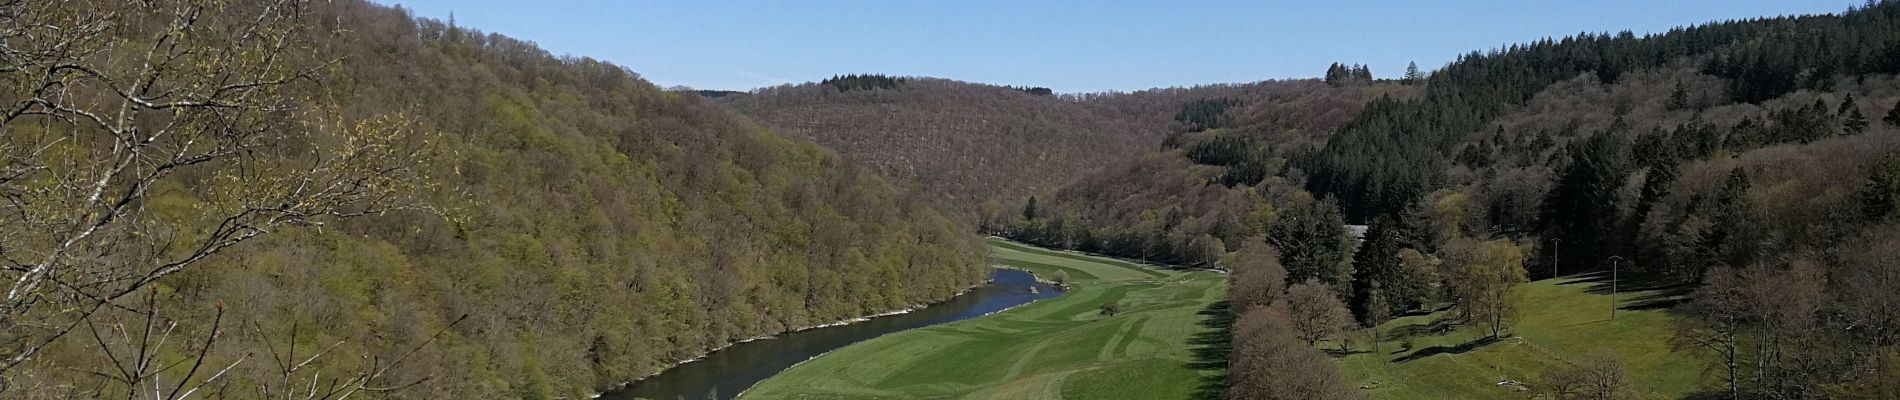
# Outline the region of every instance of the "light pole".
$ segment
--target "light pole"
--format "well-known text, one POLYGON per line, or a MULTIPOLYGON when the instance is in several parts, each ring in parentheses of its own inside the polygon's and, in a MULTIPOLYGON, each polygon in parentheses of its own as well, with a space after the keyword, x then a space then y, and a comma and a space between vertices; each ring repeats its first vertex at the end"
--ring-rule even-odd
POLYGON ((1554 242, 1552 250, 1553 256, 1553 261, 1552 266, 1553 270, 1553 274, 1552 278, 1555 279, 1558 277, 1558 266, 1560 263, 1560 255, 1559 251, 1562 240, 1561 238, 1554 238, 1553 241, 1554 242))
POLYGON ((1619 256, 1611 256, 1610 259, 1613 263, 1612 278, 1612 288, 1610 314, 1610 319, 1614 320, 1618 300, 1617 297, 1617 286, 1618 266, 1623 258, 1619 256))

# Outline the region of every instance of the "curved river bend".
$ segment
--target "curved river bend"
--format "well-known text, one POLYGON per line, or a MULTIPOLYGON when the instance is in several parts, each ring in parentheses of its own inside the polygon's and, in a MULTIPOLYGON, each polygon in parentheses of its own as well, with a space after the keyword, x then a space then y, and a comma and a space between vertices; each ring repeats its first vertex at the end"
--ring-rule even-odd
POLYGON ((1023 271, 997 268, 993 270, 992 281, 944 302, 904 314, 885 316, 851 324, 827 327, 779 335, 775 338, 742 343, 714 352, 699 360, 680 365, 622 388, 602 394, 601 398, 614 400, 647 399, 731 399, 757 383, 801 362, 844 346, 890 333, 977 317, 1060 294, 1059 289, 1035 281, 1032 275, 1023 271))

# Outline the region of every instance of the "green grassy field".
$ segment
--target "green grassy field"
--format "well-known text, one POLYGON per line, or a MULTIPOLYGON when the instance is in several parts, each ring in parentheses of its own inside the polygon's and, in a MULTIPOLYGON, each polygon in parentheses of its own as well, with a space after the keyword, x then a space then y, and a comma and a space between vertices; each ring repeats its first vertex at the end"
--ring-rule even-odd
POLYGON ((1195 359, 1193 340, 1210 338, 1202 312, 1226 297, 1225 277, 1218 273, 1163 270, 1123 261, 1047 250, 991 238, 991 263, 1032 271, 1045 279, 1063 270, 1075 286, 1065 294, 989 316, 892 334, 842 348, 781 373, 746 392, 743 399, 948 399, 1183 399, 1196 397, 1206 381, 1220 372, 1195 359), (1110 318, 1098 314, 1098 306, 1118 300, 1124 311, 1110 318))
MULTIPOLYGON (((1379 399, 1508 398, 1528 398, 1514 386, 1497 384, 1506 380, 1533 384, 1542 371, 1572 360, 1580 360, 1599 349, 1609 349, 1626 365, 1626 373, 1646 398, 1679 398, 1702 387, 1705 377, 1700 353, 1673 352, 1668 344, 1672 315, 1662 310, 1619 309, 1614 320, 1609 319, 1610 296, 1586 292, 1596 286, 1566 279, 1537 281, 1526 285, 1520 320, 1504 340, 1486 344, 1481 340, 1489 335, 1475 327, 1458 327, 1435 333, 1432 324, 1445 313, 1399 318, 1381 326, 1384 340, 1378 345, 1384 354, 1373 353, 1371 343, 1353 347, 1353 353, 1342 359, 1345 375, 1379 399), (1414 349, 1401 352, 1401 335, 1413 332, 1414 349)), ((1617 295, 1627 305, 1668 297, 1663 293, 1642 291, 1617 295)), ((1337 344, 1322 344, 1322 348, 1333 350, 1337 344)))

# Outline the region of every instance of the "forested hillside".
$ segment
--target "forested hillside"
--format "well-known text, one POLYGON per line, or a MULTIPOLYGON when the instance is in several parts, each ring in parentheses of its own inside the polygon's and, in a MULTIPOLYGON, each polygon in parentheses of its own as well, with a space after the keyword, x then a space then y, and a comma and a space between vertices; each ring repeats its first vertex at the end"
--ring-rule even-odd
POLYGON ((1131 93, 1070 94, 1056 95, 1046 88, 996 86, 930 78, 902 78, 879 75, 845 75, 820 82, 759 89, 748 95, 722 97, 720 101, 770 126, 808 138, 848 158, 870 165, 898 183, 941 198, 941 204, 965 217, 995 212, 1021 201, 1032 193, 1050 190, 1090 171, 1156 149, 1176 122, 1173 118, 1183 103, 1202 97, 1255 98, 1282 88, 1274 82, 1149 90, 1131 93))
MULTIPOLYGON (((1470 53, 1431 73, 1386 82, 1335 64, 1334 88, 1417 85, 1338 108, 1341 118, 1257 119, 1271 133, 1322 127, 1331 135, 1239 135, 1244 112, 1229 112, 1226 123, 1170 141, 1174 149, 1046 194, 1014 219, 1011 235, 1037 243, 1234 270, 1236 328, 1230 395, 1246 398, 1306 398, 1338 395, 1336 375, 1293 373, 1325 368, 1321 358, 1284 348, 1287 342, 1351 342, 1359 330, 1405 314, 1451 308, 1445 324, 1481 328, 1495 342, 1510 335, 1525 276, 1580 275, 1621 266, 1621 279, 1668 293, 1631 306, 1674 310, 1667 340, 1677 346, 1669 356, 1691 358, 1709 367, 1694 384, 1712 396, 1752 398, 1893 398, 1900 367, 1894 249, 1900 242, 1893 220, 1900 203, 1900 63, 1900 3, 1878 2, 1837 15, 1783 17, 1713 23, 1649 35, 1589 33, 1470 53), (1348 239, 1347 223, 1369 225, 1361 243, 1348 239)), ((1607 381, 1600 395, 1624 396, 1629 382, 1607 381)), ((1553 382, 1534 382, 1531 390, 1572 390, 1553 382)), ((1541 392, 1560 399, 1586 392, 1541 392)), ((1567 362, 1604 368, 1598 360, 1567 362)))
POLYGON ((872 167, 897 182, 942 198, 942 203, 968 215, 983 201, 998 196, 1019 196, 1057 186, 1079 171, 1100 167, 1117 158, 1131 156, 1153 148, 1161 139, 1152 128, 1119 116, 1096 114, 1084 106, 1023 90, 929 78, 904 78, 901 82, 889 77, 885 86, 842 86, 836 81, 761 89, 750 95, 726 97, 724 102, 765 124, 811 140, 872 167))
MULTIPOLYGON (((154 388, 218 376, 219 397, 263 398, 305 387, 359 389, 406 398, 581 398, 735 341, 933 302, 953 295, 988 276, 982 248, 966 230, 928 206, 920 194, 895 188, 873 172, 807 142, 778 135, 698 96, 664 92, 622 67, 586 58, 555 57, 527 42, 424 19, 362 1, 244 3, 161 1, 47 7, 35 2, 5 3, 7 61, 52 60, 5 69, 6 124, 0 193, 13 200, 0 235, 6 282, 53 278, 7 310, 0 342, 23 363, 3 370, 5 398, 124 397, 128 385, 154 388), (82 208, 73 215, 100 222, 97 239, 28 229, 65 226, 34 213, 56 209, 60 185, 83 176, 72 161, 144 148, 146 141, 90 139, 120 129, 178 127, 180 137, 233 137, 229 115, 244 116, 265 132, 379 120, 363 151, 405 146, 429 149, 429 161, 413 165, 405 152, 375 160, 394 167, 335 180, 338 188, 369 183, 374 190, 321 209, 242 197, 251 188, 283 188, 294 195, 316 181, 244 180, 326 157, 304 155, 367 139, 296 134, 236 143, 234 150, 147 168, 145 158, 129 156, 123 175, 154 178, 129 185, 100 177, 108 194, 127 193, 106 218, 82 208), (115 268, 134 268, 173 253, 205 256, 153 270, 163 279, 101 286, 75 284, 115 268), (137 125, 90 124, 79 108, 97 102, 124 108, 137 125), (253 85, 232 80, 251 60, 263 71, 285 64, 300 68, 253 85), (413 197, 412 207, 366 208, 395 190, 413 197), (77 32, 99 33, 55 46, 43 38, 77 32), (202 240, 222 251, 196 252, 196 232, 227 233, 202 240), (247 100, 267 95, 285 100, 268 108, 247 108, 247 100), (249 42, 269 38, 243 51, 221 52, 219 46, 249 42), (224 210, 268 217, 219 220, 224 210), (132 52, 149 52, 145 64, 121 62, 132 52), (282 36, 246 36, 261 25, 282 36), (233 199, 259 201, 250 208, 229 208, 233 199), (71 308, 101 298, 105 307, 71 308), (28 255, 49 261, 23 265, 28 255)), ((208 146, 161 136, 152 141, 182 152, 208 146)))
POLYGON ((1289 159, 1321 146, 1337 127, 1356 114, 1364 104, 1376 99, 1414 96, 1418 87, 1390 83, 1334 86, 1315 81, 1281 83, 1285 90, 1247 102, 1227 101, 1225 96, 1175 103, 1182 122, 1166 142, 1164 150, 1092 173, 1006 213, 985 214, 985 226, 999 232, 1009 232, 1018 239, 1038 244, 1185 265, 1208 265, 1249 237, 1264 235, 1278 214, 1313 212, 1315 218, 1326 219, 1319 200, 1301 190, 1298 178, 1283 176, 1289 159))

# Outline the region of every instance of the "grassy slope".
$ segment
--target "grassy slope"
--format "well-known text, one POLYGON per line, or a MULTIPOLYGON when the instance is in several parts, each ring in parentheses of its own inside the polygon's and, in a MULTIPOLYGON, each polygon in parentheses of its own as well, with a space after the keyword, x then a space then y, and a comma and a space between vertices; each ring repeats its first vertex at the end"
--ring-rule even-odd
POLYGON ((775 376, 745 393, 746 399, 867 399, 871 398, 1086 399, 1118 398, 1175 399, 1192 397, 1204 378, 1217 372, 1189 367, 1193 360, 1189 339, 1207 330, 1197 313, 1225 297, 1224 277, 1214 273, 1158 270, 1121 261, 1039 249, 992 238, 990 244, 992 263, 1029 270, 1045 278, 1059 270, 1066 272, 1076 287, 1062 296, 985 317, 892 334, 837 350, 775 376), (1121 301, 1125 311, 1113 317, 1101 317, 1096 309, 1107 301, 1121 301))
POLYGON ((1669 344, 1671 315, 1665 310, 1631 310, 1627 305, 1663 296, 1655 292, 1631 292, 1618 295, 1627 306, 1609 320, 1610 296, 1594 292, 1602 288, 1573 279, 1536 281, 1525 286, 1521 318, 1506 340, 1472 348, 1459 347, 1487 336, 1472 326, 1435 334, 1429 333, 1431 323, 1446 313, 1400 318, 1381 326, 1383 356, 1371 352, 1370 343, 1353 348, 1355 353, 1343 359, 1345 372, 1356 384, 1369 388, 1376 399, 1527 398, 1513 387, 1496 385, 1503 379, 1534 384, 1541 371, 1571 360, 1580 360, 1598 349, 1611 349, 1626 366, 1626 373, 1648 398, 1678 398, 1699 388, 1704 381, 1703 364, 1695 353, 1671 352, 1669 344), (1421 332, 1414 338, 1415 350, 1400 351, 1400 332, 1421 332))

